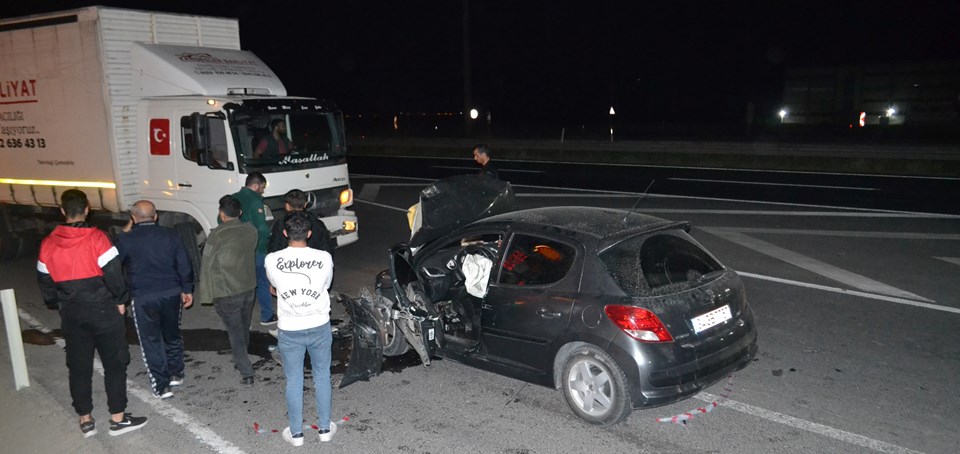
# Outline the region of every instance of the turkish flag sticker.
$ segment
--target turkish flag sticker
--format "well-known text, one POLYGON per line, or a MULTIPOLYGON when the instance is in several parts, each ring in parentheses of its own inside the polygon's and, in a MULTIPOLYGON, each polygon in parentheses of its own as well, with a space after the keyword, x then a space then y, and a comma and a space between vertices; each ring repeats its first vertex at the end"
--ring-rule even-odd
POLYGON ((149 124, 150 155, 170 155, 170 136, 169 138, 170 123, 169 119, 150 119, 149 124))

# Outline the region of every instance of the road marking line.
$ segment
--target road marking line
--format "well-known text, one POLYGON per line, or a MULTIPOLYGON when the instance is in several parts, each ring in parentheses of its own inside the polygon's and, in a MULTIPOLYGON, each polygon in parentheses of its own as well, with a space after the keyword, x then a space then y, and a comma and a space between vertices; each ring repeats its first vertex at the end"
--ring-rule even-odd
POLYGON ((754 182, 744 181, 723 180, 709 179, 680 178, 668 178, 668 180, 679 181, 702 182, 715 183, 748 185, 771 186, 794 187, 810 188, 833 189, 868 191, 879 191, 879 188, 861 187, 832 186, 818 185, 793 184, 783 183, 754 182))
MULTIPOLYGON (((826 212, 798 212, 731 210, 689 210, 675 209, 641 210, 645 212, 675 213, 684 214, 738 214, 816 216, 863 217, 878 217, 930 219, 960 219, 960 215, 892 210, 881 210, 865 208, 763 201, 755 200, 671 195, 650 193, 645 197, 656 198, 690 200, 705 200, 738 203, 748 203, 775 206, 818 208, 841 210, 846 211, 826 212)), ((603 194, 631 194, 637 197, 643 195, 637 192, 582 189, 575 189, 536 185, 512 185, 516 188, 528 188, 562 190, 566 189, 598 194, 598 198, 603 194)), ((437 180, 432 179, 369 174, 351 174, 352 177, 403 179, 432 182, 437 180)))
POLYGON ((801 254, 749 236, 733 231, 727 231, 710 228, 701 228, 703 230, 732 242, 807 270, 830 279, 864 291, 930 302, 931 300, 897 288, 882 283, 801 254))
POLYGON ((825 230, 778 229, 752 228, 708 227, 718 231, 729 231, 741 233, 753 233, 776 234, 829 236, 863 238, 903 239, 912 240, 960 240, 960 234, 947 234, 912 232, 889 232, 867 231, 847 231, 825 230))
MULTIPOLYGON (((846 177, 855 176, 878 178, 917 179, 952 181, 960 179, 955 177, 918 176, 883 174, 844 173, 834 172, 800 171, 766 169, 726 168, 695 166, 677 166, 644 164, 610 163, 597 164, 571 161, 521 160, 498 158, 498 162, 518 162, 538 164, 594 165, 612 167, 653 168, 665 168, 689 170, 708 170, 730 172, 759 173, 833 175, 846 177)), ((398 158, 422 159, 428 159, 433 160, 438 159, 465 160, 473 158, 455 158, 432 156, 402 156, 398 158)), ((388 155, 363 155, 367 157, 397 158, 399 156, 388 155)), ((558 149, 563 149, 562 145, 558 149)))
POLYGON ((376 200, 381 184, 373 183, 365 183, 362 188, 359 194, 355 198, 370 200, 376 200))
POLYGON ((934 258, 951 263, 956 265, 960 265, 960 258, 952 257, 934 257, 934 258))
POLYGON ((595 194, 574 194, 552 193, 517 193, 515 197, 532 198, 627 198, 634 199, 640 196, 639 195, 633 194, 605 194, 601 195, 595 194))
MULTIPOLYGON (((853 433, 787 415, 733 400, 723 400, 718 404, 722 407, 728 407, 739 412, 795 428, 880 452, 902 454, 921 454, 921 452, 853 433)), ((709 393, 702 392, 694 397, 705 402, 717 401, 720 397, 709 393)))
POLYGON ((382 204, 366 200, 363 200, 355 198, 354 201, 362 203, 380 207, 401 212, 406 213, 408 212, 408 210, 391 206, 390 205, 382 204))
POLYGON ((803 287, 837 293, 902 304, 917 307, 951 313, 960 314, 960 308, 945 306, 889 296, 839 288, 790 280, 746 272, 736 271, 740 276, 747 277, 803 287))
MULTIPOLYGON (((136 397, 151 407, 159 414, 166 417, 175 423, 192 433, 197 440, 206 445, 216 452, 224 454, 244 454, 243 450, 224 439, 212 430, 205 427, 191 416, 167 403, 153 397, 152 391, 147 391, 135 385, 129 378, 126 383, 128 393, 136 397)), ((18 312, 20 318, 33 328, 45 333, 51 333, 49 329, 21 308, 18 312)), ((94 357, 94 369, 101 377, 105 374, 99 358, 94 357)), ((56 338, 55 343, 61 348, 65 348, 65 341, 61 338, 56 338)))
MULTIPOLYGON (((442 165, 434 165, 433 168, 445 169, 464 170, 477 171, 477 167, 446 166, 442 165)), ((498 172, 524 173, 545 173, 544 171, 536 170, 528 170, 508 169, 498 168, 498 172)))

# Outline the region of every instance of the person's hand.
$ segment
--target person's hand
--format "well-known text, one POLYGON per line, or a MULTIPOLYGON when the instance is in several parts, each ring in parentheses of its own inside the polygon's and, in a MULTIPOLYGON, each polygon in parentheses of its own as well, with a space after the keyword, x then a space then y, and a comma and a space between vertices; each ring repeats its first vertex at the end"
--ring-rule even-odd
POLYGON ((188 309, 192 306, 193 302, 193 298, 192 294, 188 293, 181 293, 181 298, 183 305, 183 309, 188 309))
POLYGON ((125 315, 126 311, 126 306, 122 304, 118 305, 117 306, 118 310, 121 315, 125 315))
POLYGON ((271 284, 270 289, 270 291, 271 295, 275 296, 277 295, 275 287, 274 288, 271 284))
POLYGON ((126 232, 130 232, 134 224, 134 221, 132 217, 131 217, 127 224, 123 227, 122 231, 126 233, 126 232))

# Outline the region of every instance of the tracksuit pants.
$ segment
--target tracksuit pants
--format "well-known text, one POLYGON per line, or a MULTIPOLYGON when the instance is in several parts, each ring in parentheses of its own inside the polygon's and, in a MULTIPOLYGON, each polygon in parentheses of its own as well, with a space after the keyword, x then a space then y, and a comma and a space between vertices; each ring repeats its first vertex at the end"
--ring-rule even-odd
POLYGON ((180 328, 182 313, 181 297, 178 289, 174 296, 140 298, 135 298, 131 306, 141 348, 143 358, 149 374, 151 387, 155 395, 162 394, 169 385, 172 376, 184 376, 184 343, 180 328))

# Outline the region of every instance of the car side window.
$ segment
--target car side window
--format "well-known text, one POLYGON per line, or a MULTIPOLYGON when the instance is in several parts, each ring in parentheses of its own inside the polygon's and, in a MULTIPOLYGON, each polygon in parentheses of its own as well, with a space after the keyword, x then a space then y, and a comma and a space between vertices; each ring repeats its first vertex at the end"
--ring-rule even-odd
POLYGON ((570 271, 575 259, 575 249, 566 244, 551 240, 528 235, 519 234, 514 236, 504 257, 501 268, 499 283, 518 286, 551 284, 560 280, 570 271))

